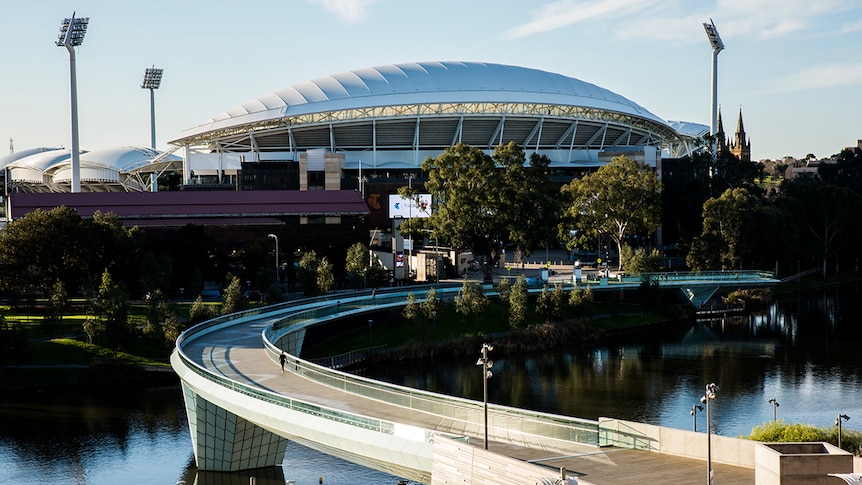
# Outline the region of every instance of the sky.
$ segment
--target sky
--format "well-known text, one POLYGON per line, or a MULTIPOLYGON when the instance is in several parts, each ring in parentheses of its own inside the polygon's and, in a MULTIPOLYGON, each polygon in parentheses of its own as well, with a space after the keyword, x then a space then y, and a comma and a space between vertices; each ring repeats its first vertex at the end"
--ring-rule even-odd
POLYGON ((857 0, 489 0, 300 0, 262 1, 187 0, 132 2, 111 0, 39 1, 0 0, 5 13, 0 39, 0 156, 34 147, 71 146, 69 53, 55 44, 64 17, 90 17, 84 44, 76 49, 80 144, 82 150, 150 145, 150 94, 140 87, 146 67, 164 68, 162 84, 155 92, 157 149, 164 150, 185 131, 228 109, 284 87, 331 74, 394 63, 429 61, 474 61, 507 64, 550 71, 589 82, 623 95, 661 118, 710 125, 712 52, 702 24, 712 18, 726 47, 719 55, 719 100, 726 133, 734 133, 740 108, 755 160, 812 154, 822 159, 862 140, 862 3, 857 0))

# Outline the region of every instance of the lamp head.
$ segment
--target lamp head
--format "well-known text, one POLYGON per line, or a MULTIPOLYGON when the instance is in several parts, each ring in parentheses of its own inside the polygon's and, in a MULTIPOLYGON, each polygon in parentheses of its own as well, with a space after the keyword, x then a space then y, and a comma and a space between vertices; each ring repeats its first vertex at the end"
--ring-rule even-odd
POLYGON ((64 46, 68 48, 79 46, 82 44, 88 26, 89 18, 75 18, 75 14, 74 11, 71 18, 64 19, 58 38, 55 44, 60 47, 64 46))
POLYGON ((146 89, 157 89, 159 88, 163 72, 163 69, 153 67, 145 69, 145 76, 141 88, 146 89))
POLYGON ((713 50, 716 54, 724 49, 724 45, 720 37, 716 27, 711 17, 709 23, 703 23, 703 25, 713 50))

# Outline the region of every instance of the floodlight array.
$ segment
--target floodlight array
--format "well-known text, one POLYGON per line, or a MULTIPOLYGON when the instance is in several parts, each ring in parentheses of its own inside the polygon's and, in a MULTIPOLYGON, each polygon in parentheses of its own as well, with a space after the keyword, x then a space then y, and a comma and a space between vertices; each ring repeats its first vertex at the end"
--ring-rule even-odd
POLYGON ((73 13, 72 18, 66 18, 62 24, 58 39, 56 43, 57 46, 64 46, 68 45, 73 47, 80 46, 83 42, 84 37, 88 26, 89 18, 75 18, 73 13))
POLYGON ((712 19, 711 18, 709 23, 703 23, 704 28, 713 49, 717 53, 724 49, 724 45, 720 37, 716 27, 712 19))
POLYGON ((145 76, 141 88, 146 89, 157 89, 159 88, 163 72, 162 68, 147 68, 145 71, 145 76))

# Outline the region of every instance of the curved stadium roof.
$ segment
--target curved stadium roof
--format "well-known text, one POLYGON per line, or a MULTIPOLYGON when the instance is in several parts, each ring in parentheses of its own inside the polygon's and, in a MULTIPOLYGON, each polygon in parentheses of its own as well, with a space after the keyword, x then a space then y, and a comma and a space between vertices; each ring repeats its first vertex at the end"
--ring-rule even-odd
MULTIPOLYGON (((85 191, 137 191, 146 189, 146 184, 131 172, 146 167, 162 152, 143 147, 113 147, 99 150, 81 152, 81 180, 86 183, 81 187, 85 191)), ((9 169, 11 183, 23 192, 66 192, 71 183, 71 151, 63 148, 36 148, 0 158, 0 167, 4 166, 9 169)), ((167 160, 180 161, 179 157, 169 155, 161 157, 167 160)))
POLYGON ((609 90, 574 78, 540 70, 507 65, 472 62, 423 62, 388 65, 349 71, 304 82, 269 93, 226 111, 185 132, 171 144, 192 145, 223 151, 295 151, 325 147, 331 150, 394 149, 444 148, 460 141, 480 147, 490 147, 509 140, 538 149, 599 149, 615 146, 665 146, 682 142, 681 135, 668 123, 634 102, 609 90))

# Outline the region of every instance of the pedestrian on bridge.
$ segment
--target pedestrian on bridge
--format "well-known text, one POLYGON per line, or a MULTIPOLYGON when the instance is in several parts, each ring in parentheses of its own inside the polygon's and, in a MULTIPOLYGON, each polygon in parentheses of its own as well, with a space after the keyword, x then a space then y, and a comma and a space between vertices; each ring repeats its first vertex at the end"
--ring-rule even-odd
POLYGON ((284 373, 284 369, 286 361, 286 356, 284 352, 285 351, 282 351, 279 358, 281 366, 282 373, 284 373))

